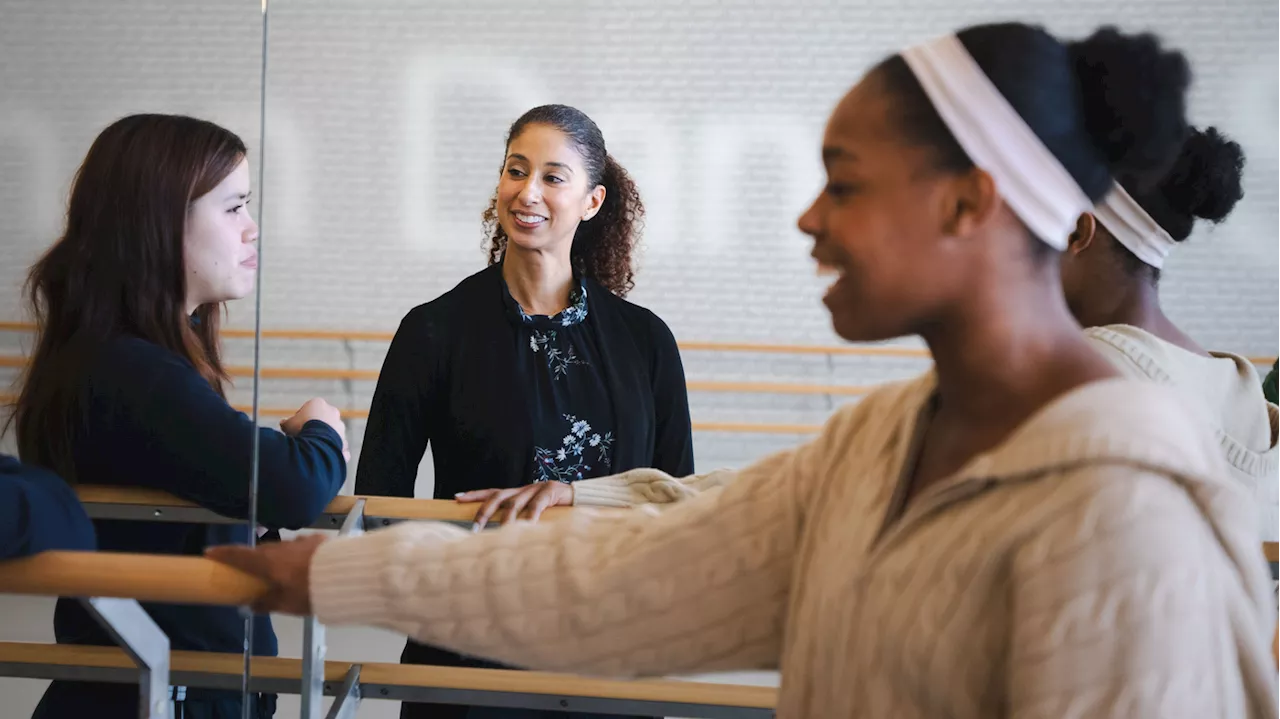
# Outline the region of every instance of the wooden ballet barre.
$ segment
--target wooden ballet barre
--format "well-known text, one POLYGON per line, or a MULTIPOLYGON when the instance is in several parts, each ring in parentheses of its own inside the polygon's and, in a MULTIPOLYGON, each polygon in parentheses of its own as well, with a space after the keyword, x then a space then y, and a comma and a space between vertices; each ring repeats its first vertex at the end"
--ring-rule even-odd
MULTIPOLYGON (((817 434, 822 430, 820 424, 754 423, 693 421, 690 428, 695 431, 712 432, 770 434, 793 434, 798 435, 817 434)), ((296 412, 296 408, 278 407, 259 407, 259 417, 290 417, 296 412)), ((345 420, 363 420, 368 418, 370 412, 366 409, 348 409, 340 409, 340 416, 345 420)), ((12 403, 16 398, 11 394, 0 393, 0 404, 12 403)), ((237 410, 250 415, 252 407, 248 405, 238 404, 232 406, 237 410)))
MULTIPOLYGON (((346 677, 357 675, 360 698, 607 713, 754 719, 771 717, 778 693, 775 688, 667 680, 610 680, 540 672, 327 661, 324 666, 324 695, 337 696, 346 677)), ((0 676, 125 683, 136 681, 137 670, 121 649, 108 647, 0 642, 0 676)), ((188 687, 237 690, 241 687, 242 655, 236 654, 172 651, 170 669, 171 684, 188 687)), ((256 657, 251 662, 249 687, 252 692, 299 694, 302 663, 299 659, 256 657)))
POLYGON ((1280 562, 1280 543, 1274 542, 1263 542, 1264 555, 1267 562, 1274 563, 1280 562))
MULTIPOLYGON (((925 348, 884 345, 837 346, 685 340, 677 342, 678 347, 683 350, 745 353, 892 357, 915 358, 926 358, 930 355, 925 348)), ((395 335, 390 332, 316 329, 279 329, 275 330, 263 329, 261 335, 263 339, 342 341, 390 342, 395 335)), ((222 328, 221 335, 228 338, 251 339, 256 337, 254 329, 222 328)), ((34 330, 34 324, 23 322, 0 322, 0 331, 29 332, 34 330)), ((1247 357, 1254 365, 1270 365, 1276 361, 1276 356, 1247 357)))
MULTIPOLYGON (((218 524, 241 523, 245 520, 225 517, 191 502, 162 491, 143 488, 93 485, 79 485, 75 490, 89 515, 95 519, 218 524)), ((480 504, 461 504, 448 500, 385 497, 339 496, 329 503, 321 517, 310 527, 316 529, 338 529, 360 500, 365 500, 362 511, 364 528, 372 529, 403 521, 440 521, 463 525, 471 525, 480 504)), ((546 510, 545 518, 552 520, 583 508, 553 507, 546 510)), ((502 520, 500 514, 490 521, 496 524, 502 520)), ((595 509, 600 512, 612 511, 607 509, 595 509)))
MULTIPOLYGON (((191 502, 161 491, 144 488, 80 485, 76 490, 89 515, 96 519, 221 524, 238 523, 244 521, 225 517, 191 502)), ((321 516, 310 528, 317 529, 339 529, 359 500, 364 499, 362 527, 368 529, 374 529, 402 521, 439 521, 462 525, 470 525, 480 504, 461 504, 447 500, 362 496, 339 496, 329 503, 321 516)), ((1262 542, 1262 548, 1265 560, 1273 565, 1280 561, 1280 546, 1275 542, 1262 542)), ((588 507, 550 507, 543 516, 547 520, 553 520, 588 507)), ((596 512, 606 513, 626 510, 604 508, 589 508, 596 512)), ((501 523, 502 515, 501 511, 489 522, 495 525, 501 523)))
MULTIPOLYGON (((686 389, 692 392, 712 392, 723 393, 861 396, 873 390, 876 386, 829 384, 813 384, 778 382, 686 380, 686 389)), ((334 380, 377 381, 380 370, 294 367, 261 367, 258 374, 261 379, 303 380, 334 380)), ((0 355, 0 367, 20 368, 25 366, 27 358, 20 355, 0 355)), ((228 366, 226 370, 231 377, 252 377, 254 373, 252 366, 228 366)))
MULTIPOLYGON (((927 349, 884 345, 864 346, 830 346, 704 341, 677 341, 678 348, 685 350, 783 354, 822 354, 867 356, 928 357, 927 349)), ((395 335, 391 332, 317 329, 262 329, 261 334, 262 339, 297 340, 391 342, 395 335)), ((255 339, 255 330, 240 328, 221 328, 220 333, 224 338, 245 339, 255 339)), ((0 331, 31 332, 35 330, 34 324, 22 322, 0 322, 0 331)))
POLYGON ((267 590, 265 582, 225 565, 199 557, 100 552, 47 551, 29 557, 0 561, 0 594, 76 597, 111 597, 153 602, 238 606, 251 604, 267 590))

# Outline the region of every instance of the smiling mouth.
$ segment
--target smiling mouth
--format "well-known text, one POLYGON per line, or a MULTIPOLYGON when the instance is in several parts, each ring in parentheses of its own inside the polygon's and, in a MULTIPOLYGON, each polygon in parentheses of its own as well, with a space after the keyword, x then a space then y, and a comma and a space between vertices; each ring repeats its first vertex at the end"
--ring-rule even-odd
POLYGON ((513 211, 512 216, 520 226, 528 228, 537 227, 546 221, 545 217, 539 215, 521 212, 513 211))
POLYGON ((842 265, 822 259, 817 259, 817 264, 816 273, 818 277, 828 278, 828 285, 823 296, 824 299, 831 295, 844 279, 848 269, 842 265))

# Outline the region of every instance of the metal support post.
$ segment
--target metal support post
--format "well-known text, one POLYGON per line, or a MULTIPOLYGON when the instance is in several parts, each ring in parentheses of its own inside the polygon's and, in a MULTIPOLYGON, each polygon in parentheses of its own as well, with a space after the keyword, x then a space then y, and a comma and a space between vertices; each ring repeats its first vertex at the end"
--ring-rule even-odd
MULTIPOLYGON (((325 628, 313 615, 304 619, 304 645, 302 662, 301 719, 320 719, 323 696, 325 658, 325 628)), ((358 536, 364 532, 364 519, 365 499, 358 499, 342 523, 339 536, 358 536)))
POLYGON ((129 656, 139 669, 139 716, 143 719, 167 719, 170 715, 170 644, 168 638, 135 600, 99 597, 81 599, 87 609, 129 656))

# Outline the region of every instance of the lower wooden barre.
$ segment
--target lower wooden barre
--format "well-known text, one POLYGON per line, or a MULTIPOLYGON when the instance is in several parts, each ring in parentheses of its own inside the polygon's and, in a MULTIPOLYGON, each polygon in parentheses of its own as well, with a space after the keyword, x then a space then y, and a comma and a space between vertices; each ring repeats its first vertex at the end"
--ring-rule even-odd
MULTIPOLYGON (((777 689, 673 680, 610 680, 540 672, 366 663, 359 666, 362 698, 519 707, 584 712, 762 719, 770 716, 776 703, 777 689)), ((136 681, 137 669, 121 649, 108 647, 0 642, 0 675, 30 678, 122 682, 136 681)), ((236 690, 240 688, 241 655, 176 651, 171 653, 171 683, 182 686, 236 690)), ((251 691, 288 694, 300 692, 301 661, 297 659, 256 657, 251 661, 251 691)), ((324 669, 325 695, 336 695, 352 662, 327 661, 324 669)))
POLYGON ((171 556, 102 552, 49 551, 25 558, 0 561, 0 594, 77 597, 114 597, 166 603, 242 606, 251 604, 268 589, 264 582, 225 565, 199 557, 171 556))

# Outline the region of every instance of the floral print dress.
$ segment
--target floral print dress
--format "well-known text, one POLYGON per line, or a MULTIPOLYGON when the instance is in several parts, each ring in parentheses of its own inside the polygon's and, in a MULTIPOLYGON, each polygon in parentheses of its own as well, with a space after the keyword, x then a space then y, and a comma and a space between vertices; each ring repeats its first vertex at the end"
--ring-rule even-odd
POLYGON ((613 407, 599 358, 595 335, 588 322, 589 311, 586 287, 579 281, 570 294, 570 306, 554 316, 528 315, 511 296, 504 283, 505 300, 520 342, 517 352, 518 371, 528 385, 527 396, 533 431, 533 443, 530 482, 558 481, 567 483, 612 473, 611 451, 615 441, 613 430, 613 407))

